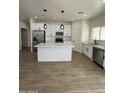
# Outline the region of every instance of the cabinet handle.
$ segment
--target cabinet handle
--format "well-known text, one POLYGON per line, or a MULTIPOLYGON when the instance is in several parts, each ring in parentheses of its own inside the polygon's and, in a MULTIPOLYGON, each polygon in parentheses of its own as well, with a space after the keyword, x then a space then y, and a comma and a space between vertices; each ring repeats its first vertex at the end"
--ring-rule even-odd
POLYGON ((88 52, 88 47, 87 50, 88 52))

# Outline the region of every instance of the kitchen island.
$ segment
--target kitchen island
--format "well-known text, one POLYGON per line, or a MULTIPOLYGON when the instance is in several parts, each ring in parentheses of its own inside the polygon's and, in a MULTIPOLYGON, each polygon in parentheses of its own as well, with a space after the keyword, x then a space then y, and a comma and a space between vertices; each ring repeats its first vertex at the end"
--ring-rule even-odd
POLYGON ((72 49, 74 46, 70 43, 72 42, 67 42, 69 43, 41 43, 37 45, 33 46, 36 47, 37 47, 37 58, 38 62, 44 62, 46 61, 49 62, 47 61, 51 62, 55 61, 59 62, 64 61, 72 61, 72 49))

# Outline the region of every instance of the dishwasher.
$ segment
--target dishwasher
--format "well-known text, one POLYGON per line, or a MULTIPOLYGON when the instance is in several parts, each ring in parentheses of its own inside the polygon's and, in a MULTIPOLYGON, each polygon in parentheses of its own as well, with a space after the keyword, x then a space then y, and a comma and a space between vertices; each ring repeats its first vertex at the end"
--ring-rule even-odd
POLYGON ((99 48, 95 48, 94 46, 93 51, 93 61, 103 67, 104 55, 105 51, 104 53, 105 50, 99 48))

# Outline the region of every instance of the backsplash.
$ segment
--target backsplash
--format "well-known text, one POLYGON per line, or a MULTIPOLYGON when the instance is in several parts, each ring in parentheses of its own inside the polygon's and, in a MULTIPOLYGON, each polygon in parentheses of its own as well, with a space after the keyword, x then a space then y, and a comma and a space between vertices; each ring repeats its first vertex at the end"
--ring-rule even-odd
POLYGON ((96 40, 96 44, 98 45, 105 46, 105 40, 96 40))

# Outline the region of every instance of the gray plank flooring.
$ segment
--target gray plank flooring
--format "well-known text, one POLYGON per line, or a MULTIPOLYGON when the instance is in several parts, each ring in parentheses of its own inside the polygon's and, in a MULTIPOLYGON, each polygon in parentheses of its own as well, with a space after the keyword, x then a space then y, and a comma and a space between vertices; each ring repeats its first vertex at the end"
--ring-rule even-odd
MULTIPOLYGON (((30 50, 26 49, 22 50, 24 51, 20 51, 19 60, 19 81, 20 93, 22 93, 27 90, 27 91, 31 89, 37 90, 38 93, 105 93, 105 73, 104 69, 98 66, 82 54, 75 52, 73 52, 73 57, 72 62, 55 62, 49 63, 51 62, 45 62, 43 63, 37 62, 36 53, 31 53, 30 50)), ((36 93, 34 92, 29 92, 32 93, 36 93)))

